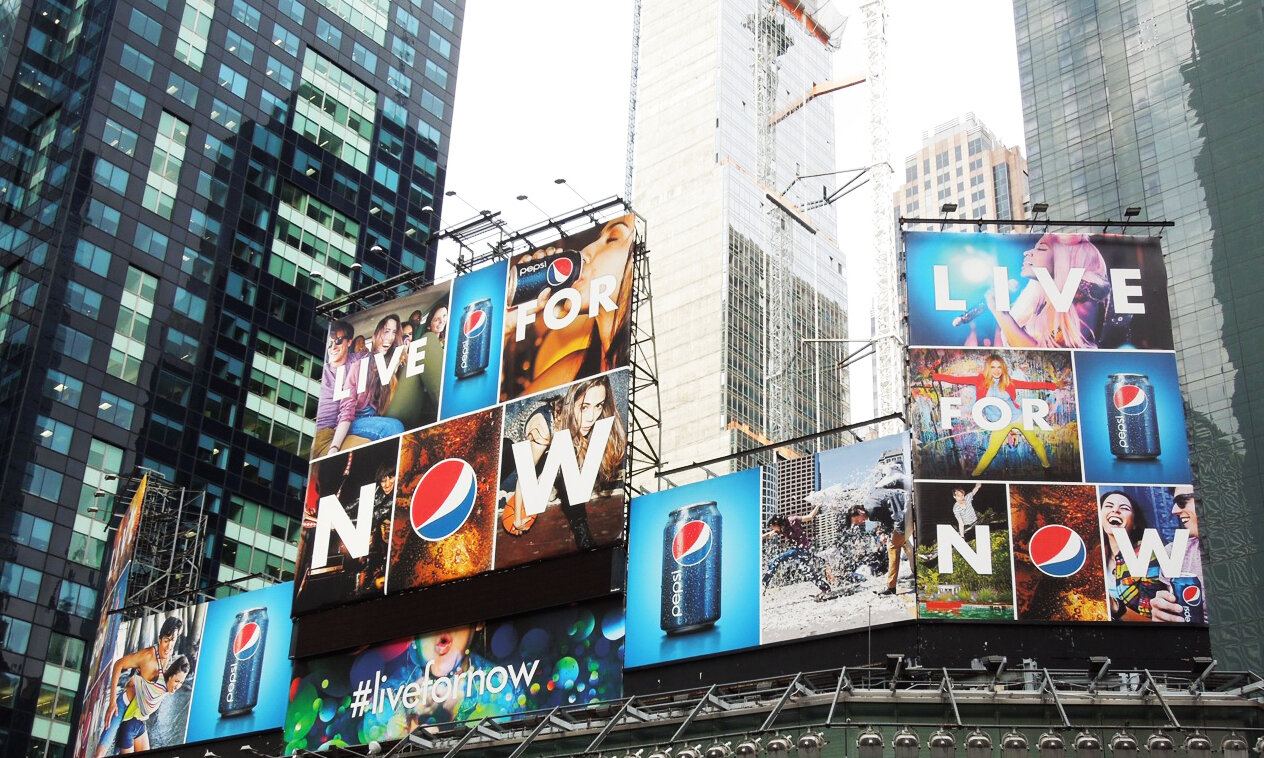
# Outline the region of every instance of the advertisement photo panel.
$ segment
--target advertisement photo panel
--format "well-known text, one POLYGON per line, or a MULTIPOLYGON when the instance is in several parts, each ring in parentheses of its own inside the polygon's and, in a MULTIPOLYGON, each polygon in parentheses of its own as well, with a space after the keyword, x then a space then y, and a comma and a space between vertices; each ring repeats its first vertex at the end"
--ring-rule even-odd
POLYGON ((278 728, 284 723, 288 693, 286 689, 290 672, 291 606, 293 587, 291 583, 283 583, 217 600, 208 604, 201 653, 208 675, 201 677, 192 693, 192 712, 198 716, 190 720, 185 741, 194 742, 278 728))
POLYGON ((312 459, 386 438, 434 422, 438 415, 449 314, 449 283, 443 283, 357 314, 331 322, 316 413, 316 431, 312 448, 312 459))
POLYGON ((294 608, 298 613, 383 594, 396 485, 396 472, 401 438, 396 437, 331 455, 312 463, 309 471, 296 567, 294 608))
POLYGON ((633 247, 636 231, 634 214, 627 214, 515 258, 510 267, 503 332, 504 356, 500 399, 505 402, 628 365, 632 300, 633 247))
POLYGON ((441 417, 447 419, 497 404, 501 363, 501 340, 505 319, 504 308, 508 262, 500 261, 458 277, 453 283, 447 343, 450 347, 445 354, 444 386, 441 402, 441 417))
POLYGON ((760 640, 759 603, 754 601, 760 591, 761 470, 756 468, 634 498, 630 506, 627 587, 627 666, 642 666, 758 645, 760 640))
POLYGON ((1178 380, 1175 354, 1165 352, 1116 351, 1077 352, 1075 361, 1085 480, 1091 482, 1186 484, 1192 481, 1183 403, 1178 380))
POLYGON ((621 539, 624 526, 629 369, 594 377, 505 405, 495 565, 500 568, 612 544, 621 539))
POLYGON ((919 479, 949 479, 1083 481, 1081 473, 1075 378, 1069 351, 936 349, 916 348, 910 350, 910 422, 913 434, 913 471, 919 479))
POLYGON ((1014 616, 1014 597, 1011 570, 1011 550, 1008 499, 1005 485, 975 482, 918 482, 915 486, 917 509, 916 529, 918 549, 917 585, 919 618, 965 619, 973 620, 992 619, 1012 620, 1014 616))
POLYGON ((1210 617, 1202 568, 1202 544, 1197 511, 1198 499, 1190 486, 1167 487, 1118 485, 1104 485, 1097 488, 1099 514, 1105 550, 1105 583, 1111 620, 1132 622, 1207 623, 1210 617))
POLYGON ((1066 621, 1109 621, 1103 586, 1103 567, 1100 529, 1098 524, 1096 487, 1087 485, 1011 484, 1010 489, 1010 514, 1012 529, 1017 618, 1021 620, 1066 621))
POLYGON ((1157 239, 1098 234, 1010 234, 909 232, 905 234, 909 313, 910 344, 928 346, 1087 349, 1172 349, 1173 343, 1162 253, 1157 239))
MULTIPOLYGON (((763 525, 762 550, 761 644, 911 619, 916 616, 912 591, 912 542, 906 539, 908 515, 907 435, 894 435, 825 451, 814 455, 815 487, 801 498, 782 496, 763 525)), ((779 475, 790 476, 783 461, 779 475)))
POLYGON ((289 706, 284 727, 285 753, 341 745, 400 739, 416 727, 506 715, 621 697, 625 615, 617 598, 500 620, 463 626, 364 648, 352 653, 295 662, 289 685, 289 706))
POLYGON ((393 593, 475 575, 492 568, 503 412, 500 406, 403 435, 400 442, 397 494, 389 558, 387 592, 393 593))
MULTIPOLYGON (((121 627, 117 658, 109 663, 103 686, 91 694, 106 701, 93 712, 100 714, 99 721, 87 725, 87 732, 94 737, 85 754, 96 758, 184 744, 191 703, 191 694, 198 678, 207 603, 172 611, 149 615, 126 622, 121 627)), ((214 681, 219 677, 219 671, 205 675, 214 681)))

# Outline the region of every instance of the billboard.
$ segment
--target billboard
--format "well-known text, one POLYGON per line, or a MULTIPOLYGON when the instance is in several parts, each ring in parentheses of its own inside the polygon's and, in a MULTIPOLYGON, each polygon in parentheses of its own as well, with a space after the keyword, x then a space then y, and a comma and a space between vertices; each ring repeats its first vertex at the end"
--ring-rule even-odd
POLYGON ((622 694, 624 619, 621 603, 614 598, 512 618, 467 625, 376 645, 349 653, 295 662, 289 685, 289 705, 284 727, 285 751, 317 750, 327 745, 365 744, 370 741, 401 739, 416 727, 619 698, 622 694))
POLYGON ((908 528, 907 437, 897 435, 830 450, 762 469, 756 468, 634 498, 629 515, 628 624, 627 666, 642 666, 913 618, 912 596, 886 589, 911 582, 911 564, 901 563, 908 528))
POLYGON ((634 216, 628 213, 523 254, 332 323, 327 348, 297 566, 294 609, 298 615, 358 598, 387 595, 619 542, 624 528, 634 216))
POLYGON ((289 670, 290 605, 293 589, 288 583, 170 612, 152 613, 122 623, 109 643, 115 651, 98 674, 101 686, 93 686, 86 695, 76 752, 86 756, 105 756, 179 745, 191 741, 250 733, 279 727, 283 724, 286 676, 289 670))
POLYGON ((87 671, 90 677, 86 691, 96 696, 85 699, 79 723, 80 730, 76 739, 75 758, 84 758, 99 740, 107 704, 104 695, 108 687, 107 673, 103 662, 114 660, 123 616, 117 612, 126 605, 128 579, 145 498, 148 487, 148 474, 141 479, 111 543, 110 557, 105 576, 102 607, 87 671))
POLYGON ((1157 239, 1083 234, 971 234, 912 232, 905 235, 909 312, 909 421, 912 434, 918 541, 918 609, 920 617, 1049 621, 1147 621, 1204 623, 1208 617, 1199 556, 1198 523, 1161 251, 1157 239))

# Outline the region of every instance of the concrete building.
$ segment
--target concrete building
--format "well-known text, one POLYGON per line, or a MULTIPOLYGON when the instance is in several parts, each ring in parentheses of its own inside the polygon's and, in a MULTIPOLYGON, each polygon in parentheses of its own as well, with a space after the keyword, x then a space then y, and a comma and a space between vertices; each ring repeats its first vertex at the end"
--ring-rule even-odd
POLYGON ((1015 12, 1032 202, 1046 202, 1054 219, 1122 219, 1130 206, 1139 210, 1138 220, 1170 220, 1176 226, 1162 231, 1179 367, 1184 390, 1196 488, 1200 498, 1208 590, 1216 611, 1211 627, 1212 651, 1223 666, 1256 669, 1264 658, 1264 633, 1259 622, 1264 591, 1264 523, 1258 515, 1264 495, 1264 420, 1258 408, 1264 373, 1258 342, 1264 326, 1260 295, 1264 280, 1259 211, 1264 198, 1264 24, 1258 5, 1178 0, 1139 3, 1110 0, 1089 6, 1016 0, 1015 12))
POLYGON ((210 0, 79 3, 27 0, 5 4, 0 20, 0 305, 0 598, 0 756, 58 757, 72 738, 76 699, 96 623, 103 556, 113 517, 126 505, 133 473, 146 469, 165 492, 202 493, 192 563, 201 586, 254 574, 250 586, 291 576, 327 326, 313 311, 319 302, 407 270, 430 272, 435 256, 429 241, 441 199, 463 6, 456 0, 337 2, 333 0, 210 0))
MULTIPOLYGON (((840 183, 835 175, 833 106, 830 101, 832 32, 841 31, 842 17, 813 18, 797 3, 700 0, 642 2, 642 16, 633 205, 647 220, 658 367, 662 401, 664 466, 670 468, 842 425, 849 418, 845 372, 838 367, 848 348, 842 343, 803 343, 808 338, 846 338, 846 269, 838 241, 834 207, 824 200, 840 183)), ((686 471, 672 480, 685 481, 698 477, 686 471)))
MULTIPOLYGON (((893 194, 893 204, 897 217, 939 217, 944 203, 954 203, 958 209, 949 216, 964 219, 1024 219, 1024 204, 1027 188, 1026 175, 1027 165, 1019 147, 1007 147, 971 112, 962 118, 950 120, 935 127, 934 132, 924 132, 921 149, 905 157, 904 182, 893 194)), ((1005 227, 989 229, 1004 231, 1005 227)))

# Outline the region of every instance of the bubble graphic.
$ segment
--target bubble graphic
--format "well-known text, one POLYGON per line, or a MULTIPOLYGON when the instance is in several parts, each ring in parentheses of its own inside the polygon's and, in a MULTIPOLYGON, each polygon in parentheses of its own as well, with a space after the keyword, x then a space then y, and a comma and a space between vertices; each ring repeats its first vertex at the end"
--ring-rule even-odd
POLYGON ((602 619, 602 633, 605 638, 609 640, 617 640, 622 639, 625 635, 625 618, 622 609, 616 609, 605 614, 602 619))
POLYGON ((594 615, 589 611, 585 610, 578 611, 577 617, 570 630, 570 636, 583 639, 589 636, 595 627, 596 623, 594 615))
POLYGON ((492 633, 490 640, 490 648, 493 657, 503 660, 511 656, 517 648, 519 641, 516 627, 510 623, 500 624, 492 633))
POLYGON ((551 635, 545 630, 537 627, 530 630, 523 635, 520 646, 522 657, 526 659, 548 657, 551 645, 551 635))
POLYGON ((571 657, 563 657, 556 662, 554 669, 554 679, 558 681, 560 685, 566 688, 573 687, 575 682, 578 678, 579 672, 579 666, 576 660, 571 657))

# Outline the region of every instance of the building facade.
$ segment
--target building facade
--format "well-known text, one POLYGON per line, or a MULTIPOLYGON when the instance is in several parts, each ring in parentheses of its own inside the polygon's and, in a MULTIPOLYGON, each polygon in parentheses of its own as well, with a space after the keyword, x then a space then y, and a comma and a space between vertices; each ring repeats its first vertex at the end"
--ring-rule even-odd
POLYGON ((405 271, 430 272, 435 261, 431 235, 439 214, 463 11, 460 0, 342 2, 338 0, 169 0, 87 3, 29 0, 0 7, 0 340, 0 581, 4 671, 0 675, 0 756, 59 756, 68 742, 99 602, 101 567, 113 517, 127 504, 126 482, 141 469, 199 504, 204 533, 193 561, 202 586, 254 575, 247 588, 291 576, 327 324, 314 313, 318 303, 405 271))
POLYGON ((1259 295, 1264 279, 1257 208, 1264 198, 1264 128, 1260 105, 1264 98, 1264 19, 1254 4, 1193 0, 1112 0, 1091 5, 1020 0, 1014 3, 1032 202, 1047 202, 1052 219, 1121 219, 1129 206, 1140 209, 1139 219, 1174 221, 1175 227, 1162 230, 1178 358, 1185 395, 1196 487, 1205 508, 1208 589, 1217 609, 1211 628, 1213 653, 1223 666, 1257 667, 1264 658, 1264 637, 1259 624, 1260 598, 1264 596, 1264 525, 1259 518, 1264 426, 1256 407, 1264 370, 1256 344, 1264 324, 1259 295))
POLYGON ((1026 177, 1027 165, 1019 147, 1007 147, 971 112, 962 118, 950 120, 923 134, 923 143, 920 149, 905 158, 904 183, 894 191, 892 200, 897 217, 938 217, 945 203, 956 204, 956 211, 949 216, 965 219, 1023 219, 1027 186, 1026 177))
POLYGON ((838 243, 834 208, 824 198, 836 189, 832 103, 813 88, 831 80, 831 43, 823 29, 842 25, 793 15, 778 0, 695 0, 685 3, 648 0, 641 4, 642 16, 633 206, 648 220, 654 244, 650 252, 658 374, 662 395, 663 461, 668 468, 839 426, 849 418, 846 378, 841 365, 847 346, 839 342, 803 342, 811 338, 839 340, 846 337, 845 263, 838 243))

